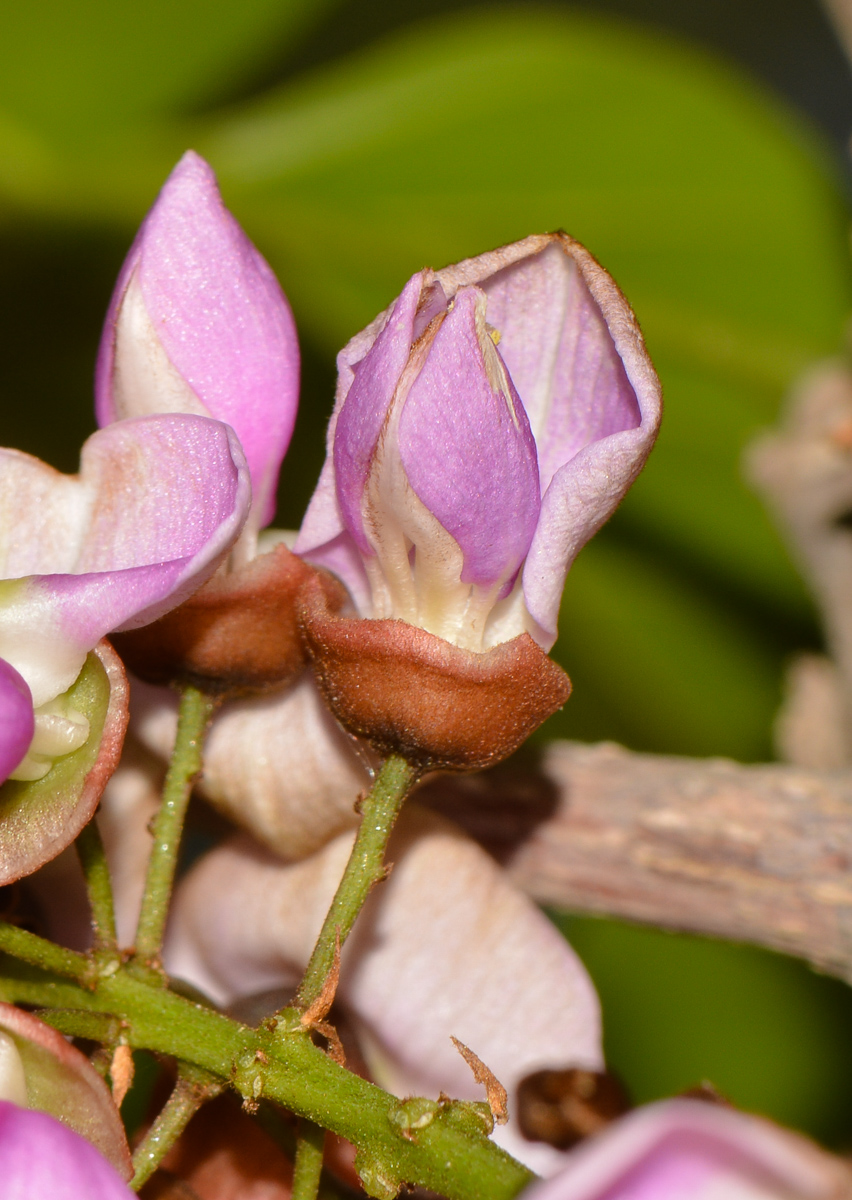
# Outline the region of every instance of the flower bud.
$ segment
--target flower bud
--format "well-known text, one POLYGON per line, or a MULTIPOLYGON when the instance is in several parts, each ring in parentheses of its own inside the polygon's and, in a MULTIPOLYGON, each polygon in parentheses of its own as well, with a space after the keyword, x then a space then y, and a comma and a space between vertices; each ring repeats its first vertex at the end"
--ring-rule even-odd
POLYGON ((335 572, 346 584, 362 617, 402 619, 478 653, 527 631, 546 652, 553 645, 564 577, 579 549, 613 512, 644 463, 656 437, 661 413, 660 387, 631 310, 612 279, 582 246, 563 234, 537 236, 447 268, 415 274, 393 306, 347 345, 338 358, 339 380, 324 469, 294 549, 306 558, 335 572))
POLYGON ((119 275, 104 327, 96 373, 96 409, 100 424, 152 413, 178 412, 212 416, 232 426, 242 445, 251 473, 253 504, 250 528, 255 531, 269 522, 274 512, 278 471, 292 434, 298 401, 299 351, 291 310, 271 269, 222 203, 213 171, 206 162, 190 150, 177 164, 141 227, 119 275))
POLYGON ((302 622, 325 698, 343 725, 386 751, 394 749, 425 765, 467 767, 497 761, 566 701, 570 688, 567 679, 545 656, 556 638, 556 623, 566 571, 583 544, 613 512, 651 450, 660 419, 660 389, 632 312, 611 278, 579 244, 562 234, 537 236, 435 273, 426 269, 412 278, 394 304, 340 353, 337 401, 329 428, 327 461, 295 546, 297 553, 337 574, 346 584, 363 621, 326 619, 316 594, 303 597, 302 622), (460 729, 474 726, 479 711, 480 737, 463 735, 460 729), (454 721, 459 731, 453 745, 445 737, 454 721))

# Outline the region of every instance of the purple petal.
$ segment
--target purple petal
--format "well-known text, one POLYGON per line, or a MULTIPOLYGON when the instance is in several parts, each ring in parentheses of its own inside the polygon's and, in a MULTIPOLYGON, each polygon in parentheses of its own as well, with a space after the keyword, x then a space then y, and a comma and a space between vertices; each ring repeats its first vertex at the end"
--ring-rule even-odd
POLYGON ((536 447, 523 406, 507 373, 503 371, 483 325, 478 329, 477 307, 484 308, 480 290, 466 287, 457 293, 452 308, 437 331, 424 365, 410 389, 399 422, 399 449, 407 478, 417 496, 459 544, 464 556, 463 582, 487 585, 513 577, 528 550, 538 519, 540 501, 536 447))
POLYGON ((17 671, 6 660, 0 659, 0 782, 8 778, 9 774, 17 767, 26 754, 34 735, 34 715, 32 699, 29 687, 17 671))
POLYGON ((759 1118, 697 1101, 670 1100, 637 1109, 573 1152, 559 1174, 524 1191, 524 1200, 704 1200, 718 1200, 723 1196, 738 1200, 832 1200, 847 1193, 850 1179, 847 1166, 803 1138, 759 1118))
POLYGON ((501 333, 500 350, 527 410, 539 449, 542 492, 547 488, 556 470, 592 441, 641 425, 639 404, 601 313, 572 259, 556 244, 497 273, 483 285, 488 299, 488 319, 501 333))
POLYGON ((173 410, 166 399, 160 407, 140 397, 125 411, 117 411, 114 392, 115 346, 124 298, 135 272, 151 325, 168 359, 210 415, 230 424, 237 431, 250 467, 259 524, 268 523, 274 512, 277 475, 293 429, 298 399, 299 353, 293 316, 274 274, 222 203, 212 168, 197 155, 188 151, 173 171, 141 228, 121 272, 107 317, 96 372, 96 406, 100 424, 145 412, 173 410))
POLYGON ((535 236, 440 271, 437 276, 449 297, 466 284, 478 283, 488 296, 488 320, 501 334, 500 349, 530 417, 538 446, 542 485, 541 514, 523 572, 524 599, 535 626, 531 631, 545 649, 552 647, 565 576, 579 549, 608 519, 640 471, 655 440, 661 416, 660 387, 629 305, 610 276, 581 245, 564 234, 535 236))
POLYGON ((206 418, 177 415, 122 421, 94 434, 83 447, 80 477, 62 476, 37 460, 13 451, 1 451, 0 495, 9 519, 1 573, 20 582, 7 585, 0 604, 0 655, 12 662, 29 683, 36 707, 67 689, 76 677, 87 652, 109 631, 147 624, 185 599, 213 573, 239 533, 251 502, 248 472, 237 437, 227 425, 206 418))
POLYGON ((396 302, 386 324, 363 359, 352 367, 353 380, 338 414, 333 445, 333 459, 338 503, 345 526, 362 552, 368 554, 374 553, 364 531, 361 509, 361 502, 370 466, 379 436, 402 374, 408 362, 414 335, 414 327, 426 273, 419 273, 410 280, 396 302))
POLYGON ((0 1162, 2 1166, 2 1196, 7 1200, 132 1200, 133 1194, 110 1165, 89 1142, 44 1113, 21 1108, 8 1102, 0 1102, 0 1162))

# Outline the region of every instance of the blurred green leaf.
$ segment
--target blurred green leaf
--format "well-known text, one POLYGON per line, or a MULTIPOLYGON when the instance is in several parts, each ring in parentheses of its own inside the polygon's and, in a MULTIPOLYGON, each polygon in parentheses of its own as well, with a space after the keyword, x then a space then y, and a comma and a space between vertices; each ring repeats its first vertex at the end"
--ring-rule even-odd
POLYGON ((846 1065, 852 1052, 852 994, 842 982, 813 974, 805 964, 755 948, 635 927, 619 921, 561 916, 556 919, 589 969, 602 1000, 607 1061, 625 1080, 636 1103, 643 1103, 672 1094, 708 1080, 737 1105, 801 1129, 841 1149, 849 1148, 852 1083, 846 1065))
POLYGON ((280 55, 304 26, 322 16, 334 0, 180 0, 148 0, 143 4, 117 3, 113 0, 29 0, 27 4, 8 3, 0 6, 0 109, 10 122, 32 131, 28 136, 45 135, 78 145, 106 130, 223 96, 259 67, 268 66, 271 54, 280 55))
POLYGON ((771 644, 759 639, 738 613, 724 608, 683 579, 667 561, 615 541, 597 538, 582 551, 569 576, 560 614, 560 636, 553 653, 571 677, 575 691, 565 708, 542 727, 537 739, 565 736, 589 740, 602 735, 650 750, 703 755, 723 754, 743 760, 771 757, 770 726, 778 701, 778 661, 771 644))

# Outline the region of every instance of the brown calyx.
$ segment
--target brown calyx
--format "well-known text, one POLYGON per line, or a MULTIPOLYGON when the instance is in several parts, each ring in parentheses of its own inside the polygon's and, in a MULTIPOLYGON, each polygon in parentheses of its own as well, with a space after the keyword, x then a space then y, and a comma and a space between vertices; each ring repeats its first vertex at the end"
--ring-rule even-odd
POLYGON ((262 692, 288 684, 304 669, 307 659, 299 633, 296 604, 299 591, 314 574, 314 569, 297 557, 282 543, 230 573, 217 573, 183 604, 148 626, 112 635, 112 641, 130 669, 144 681, 157 684, 176 682, 192 685, 214 695, 262 692))
POLYGON ((588 1137, 596 1134, 631 1108, 625 1089, 618 1077, 609 1072, 597 1072, 580 1068, 538 1070, 522 1079, 517 1089, 517 1113, 521 1132, 528 1140, 545 1142, 561 1150, 569 1149, 588 1137))
POLYGON ((564 671, 546 655, 527 633, 481 654, 461 649, 422 629, 398 620, 353 619, 336 616, 337 602, 333 582, 318 575, 302 591, 298 607, 303 634, 324 699, 340 723, 353 734, 366 738, 381 753, 396 753, 426 769, 470 770, 488 766, 510 755, 549 716, 562 707, 570 695, 571 683, 564 671))

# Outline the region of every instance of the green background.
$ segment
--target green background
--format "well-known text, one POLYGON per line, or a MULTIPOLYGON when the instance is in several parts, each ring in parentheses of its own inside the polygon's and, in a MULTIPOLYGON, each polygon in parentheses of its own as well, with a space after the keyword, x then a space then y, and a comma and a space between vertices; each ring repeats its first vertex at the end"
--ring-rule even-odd
MULTIPOLYGON (((791 651, 820 644, 818 627, 802 584, 739 467, 744 445, 773 420, 793 380, 813 360, 843 352, 852 294, 848 248, 848 169, 838 150, 852 102, 846 66, 814 4, 645 3, 486 7, 401 1, 391 8, 361 0, 151 0, 137 7, 106 0, 33 0, 0 8, 0 379, 5 441, 73 471, 80 442, 92 429, 91 375, 99 331, 116 273, 134 230, 174 162, 188 145, 206 155, 217 169, 226 201, 276 269, 294 307, 305 351, 303 400, 293 450, 282 474, 279 519, 297 525, 321 463, 336 349, 388 303, 414 269, 446 263, 538 230, 563 227, 586 243, 616 277, 636 309, 663 381, 667 406, 663 433, 645 474, 612 522, 582 554, 568 580, 556 653, 574 680, 575 696, 544 735, 616 739, 639 750, 768 759, 783 666, 791 651)), ((847 988, 767 953, 574 917, 565 925, 602 989, 610 1057, 640 1101, 710 1078, 735 1100, 842 1144, 852 1140, 852 1009, 847 988)))

